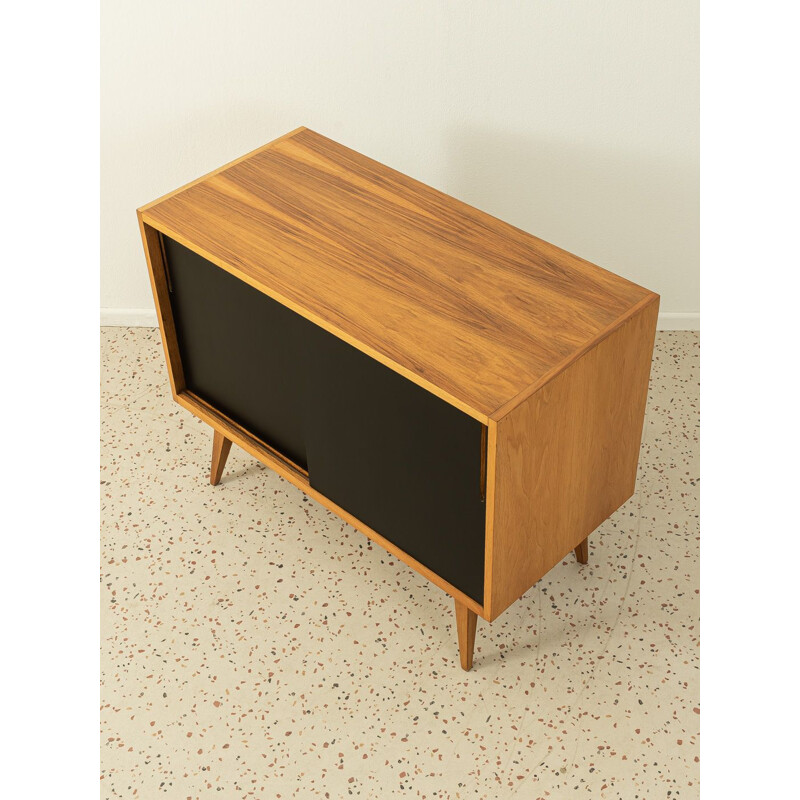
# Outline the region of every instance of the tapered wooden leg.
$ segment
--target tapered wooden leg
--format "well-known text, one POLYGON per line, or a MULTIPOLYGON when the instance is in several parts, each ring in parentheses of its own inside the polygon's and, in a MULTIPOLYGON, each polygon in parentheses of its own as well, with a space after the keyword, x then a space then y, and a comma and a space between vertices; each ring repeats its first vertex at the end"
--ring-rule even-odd
POLYGON ((210 478, 211 485, 217 485, 220 481, 228 457, 232 442, 216 430, 214 432, 210 478))
POLYGON ((461 666, 466 672, 471 669, 473 661, 473 656, 477 618, 477 614, 457 600, 455 600, 455 606, 456 620, 461 666))
POLYGON ((582 564, 587 564, 589 560, 589 539, 588 535, 574 550, 577 561, 582 564))

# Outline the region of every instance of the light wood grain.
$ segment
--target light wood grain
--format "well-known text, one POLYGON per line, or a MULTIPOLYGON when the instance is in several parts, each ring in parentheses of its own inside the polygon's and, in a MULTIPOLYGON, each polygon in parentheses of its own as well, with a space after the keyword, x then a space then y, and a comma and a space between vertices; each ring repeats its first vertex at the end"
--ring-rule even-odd
POLYGON ((634 493, 658 306, 657 298, 497 422, 495 442, 490 428, 490 451, 494 447, 495 465, 489 460, 489 473, 494 485, 489 493, 495 508, 491 527, 487 527, 487 566, 484 604, 489 621, 495 618, 583 540, 634 493))
POLYGON ((472 668, 476 630, 477 615, 469 608, 455 599, 455 610, 460 660, 461 666, 463 670, 468 671, 472 668))
POLYGON ((140 210, 144 221, 484 423, 500 408, 506 414, 544 377, 564 368, 653 294, 642 288, 309 130, 301 129, 140 210))
POLYGON ((216 168, 146 204, 138 209, 139 213, 145 212, 151 208, 188 189, 241 162, 251 158, 264 150, 269 148, 286 139, 290 138, 300 132, 306 130, 305 126, 301 126, 243 155, 232 160, 221 166, 216 168))
POLYGON ((230 439, 226 438, 223 434, 214 429, 212 451, 212 460, 210 474, 210 483, 215 486, 219 484, 222 476, 232 443, 230 439))

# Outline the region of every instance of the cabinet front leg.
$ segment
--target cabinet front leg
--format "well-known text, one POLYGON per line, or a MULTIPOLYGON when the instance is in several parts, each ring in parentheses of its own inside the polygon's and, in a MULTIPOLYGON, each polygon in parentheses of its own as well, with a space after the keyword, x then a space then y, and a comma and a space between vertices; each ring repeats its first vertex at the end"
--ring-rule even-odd
POLYGON ((212 452, 212 459, 210 477, 210 483, 215 486, 219 483, 228 457, 232 442, 214 429, 214 434, 212 452))
POLYGON ((473 656, 477 618, 477 614, 470 609, 465 605, 455 600, 456 625, 457 629, 461 667, 466 671, 471 669, 473 661, 473 656))
POLYGON ((589 560, 589 537, 587 536, 574 550, 577 561, 581 564, 587 564, 589 560))

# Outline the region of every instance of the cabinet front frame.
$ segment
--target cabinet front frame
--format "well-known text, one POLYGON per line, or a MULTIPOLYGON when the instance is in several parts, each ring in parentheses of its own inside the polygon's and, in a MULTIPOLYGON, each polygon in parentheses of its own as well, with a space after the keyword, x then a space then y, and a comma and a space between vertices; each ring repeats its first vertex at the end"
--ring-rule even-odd
MULTIPOLYGON (((162 231, 147 223, 139 211, 139 222, 165 355, 173 399, 184 408, 273 470, 451 596, 456 600, 486 620, 484 606, 444 579, 322 494, 311 487, 306 473, 258 438, 187 389, 180 356, 177 333, 170 301, 169 275, 161 237, 162 231)), ((486 470, 486 525, 484 535, 485 575, 489 569, 487 543, 493 510, 490 500, 494 495, 492 483, 494 464, 493 442, 497 437, 493 435, 494 423, 489 419, 487 435, 486 470)), ((315 322, 298 308, 292 308, 300 315, 315 322)), ((484 579, 484 601, 487 584, 484 579)), ((173 236, 171 231, 162 234, 173 236)))

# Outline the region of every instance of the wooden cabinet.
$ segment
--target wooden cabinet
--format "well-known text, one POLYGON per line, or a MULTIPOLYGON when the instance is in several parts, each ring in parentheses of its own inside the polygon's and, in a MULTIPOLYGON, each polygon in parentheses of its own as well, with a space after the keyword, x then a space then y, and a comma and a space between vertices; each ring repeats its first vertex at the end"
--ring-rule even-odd
POLYGON ((573 548, 582 562, 588 557, 587 535, 633 494, 659 296, 465 205, 303 127, 138 211, 175 400, 215 428, 211 482, 218 482, 231 441, 240 445, 449 593, 455 598, 462 667, 471 667, 476 615, 492 621, 573 548))

